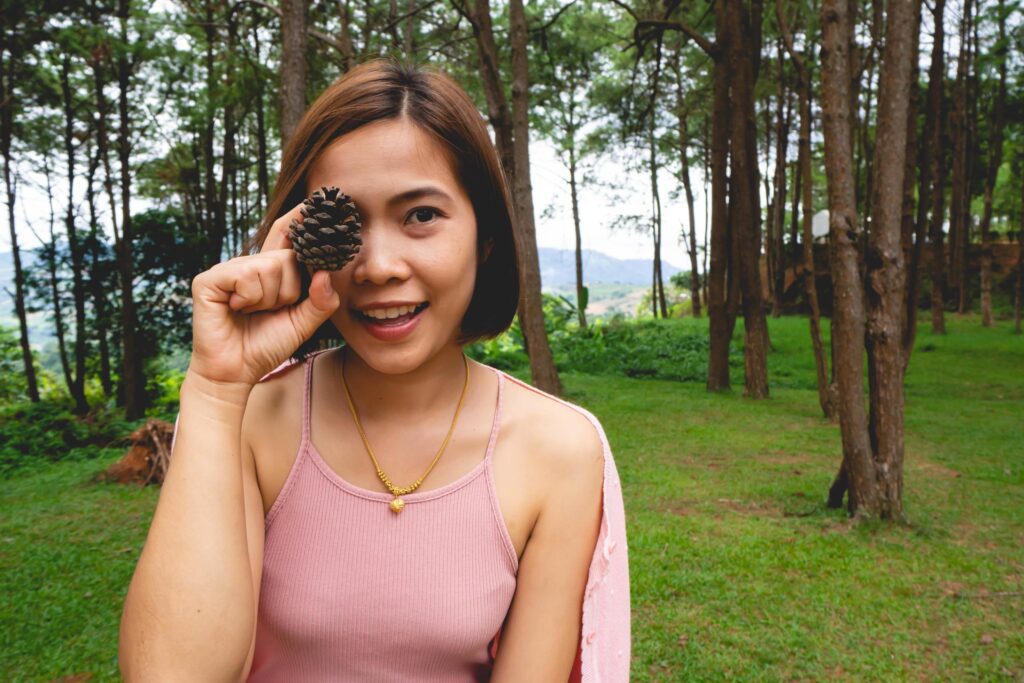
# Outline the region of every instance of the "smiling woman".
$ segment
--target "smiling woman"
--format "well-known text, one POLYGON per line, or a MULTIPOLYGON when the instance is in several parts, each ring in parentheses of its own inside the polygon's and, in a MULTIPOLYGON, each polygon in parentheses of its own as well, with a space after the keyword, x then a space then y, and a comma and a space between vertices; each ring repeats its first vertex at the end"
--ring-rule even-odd
POLYGON ((624 516, 618 476, 604 430, 591 413, 465 357, 464 343, 504 332, 517 309, 519 282, 509 193, 483 120, 466 94, 444 74, 379 59, 351 70, 317 99, 289 142, 268 216, 245 254, 202 273, 194 281, 193 347, 166 482, 125 605, 119 649, 126 680, 174 678, 264 681, 626 681, 629 673, 629 591, 624 516), (362 245, 345 266, 322 274, 297 261, 287 229, 308 193, 324 185, 341 187, 359 206, 362 245))

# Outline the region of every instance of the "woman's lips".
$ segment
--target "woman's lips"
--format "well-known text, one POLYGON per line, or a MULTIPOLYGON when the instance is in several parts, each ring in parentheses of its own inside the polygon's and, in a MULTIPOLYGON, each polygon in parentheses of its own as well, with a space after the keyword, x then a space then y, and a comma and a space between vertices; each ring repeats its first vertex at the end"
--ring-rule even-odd
POLYGON ((357 311, 354 316, 372 336, 383 341, 395 341, 403 339, 411 333, 419 323, 424 311, 429 307, 426 303, 413 312, 395 318, 385 319, 375 319, 357 311))

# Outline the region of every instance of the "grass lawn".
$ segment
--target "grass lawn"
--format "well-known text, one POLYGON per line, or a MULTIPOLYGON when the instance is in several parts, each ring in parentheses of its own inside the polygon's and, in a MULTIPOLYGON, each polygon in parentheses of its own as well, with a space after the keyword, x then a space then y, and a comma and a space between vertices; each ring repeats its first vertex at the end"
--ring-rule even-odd
MULTIPOLYGON (((805 319, 771 320, 771 401, 755 402, 741 397, 742 376, 735 375, 735 394, 708 395, 700 384, 565 373, 568 398, 591 409, 603 422, 614 450, 626 501, 632 588, 634 681, 735 680, 1024 680, 1024 337, 1011 335, 1008 323, 982 330, 976 317, 949 318, 950 335, 935 338, 923 327, 907 378, 905 500, 910 525, 849 525, 843 512, 826 510, 823 499, 839 464, 839 428, 819 418, 805 319)), ((0 482, 0 643, 0 679, 41 681, 90 671, 96 680, 115 680, 117 632, 122 600, 159 492, 90 482, 91 476, 120 456, 113 451, 102 461, 58 463, 0 482)))

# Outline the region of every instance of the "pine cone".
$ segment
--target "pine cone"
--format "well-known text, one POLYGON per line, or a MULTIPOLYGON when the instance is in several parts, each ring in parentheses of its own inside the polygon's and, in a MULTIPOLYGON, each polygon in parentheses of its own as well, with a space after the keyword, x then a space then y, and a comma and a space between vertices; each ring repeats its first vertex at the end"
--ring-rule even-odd
POLYGON ((361 245, 361 216, 355 202, 337 187, 331 186, 317 190, 304 200, 301 212, 303 219, 301 223, 293 218, 290 227, 291 242, 299 260, 315 270, 340 270, 355 256, 361 245))

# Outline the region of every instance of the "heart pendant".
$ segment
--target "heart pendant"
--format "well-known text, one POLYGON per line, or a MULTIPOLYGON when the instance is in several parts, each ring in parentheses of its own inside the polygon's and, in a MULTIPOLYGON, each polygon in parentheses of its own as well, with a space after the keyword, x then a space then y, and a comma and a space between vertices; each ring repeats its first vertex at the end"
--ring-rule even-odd
POLYGON ((395 497, 389 504, 391 509, 396 513, 401 512, 404 507, 405 503, 400 497, 395 497))

